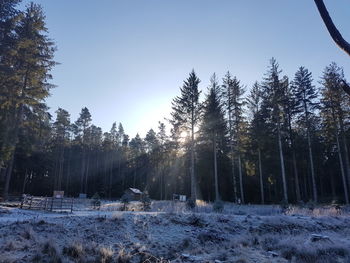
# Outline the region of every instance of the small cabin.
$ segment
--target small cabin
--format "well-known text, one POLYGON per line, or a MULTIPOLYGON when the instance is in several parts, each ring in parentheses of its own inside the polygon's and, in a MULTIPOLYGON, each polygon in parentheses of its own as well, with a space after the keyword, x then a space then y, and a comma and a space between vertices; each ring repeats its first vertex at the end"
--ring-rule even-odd
POLYGON ((55 190, 54 192, 53 190, 53 197, 59 199, 59 198, 63 198, 64 196, 64 191, 59 191, 55 190))
POLYGON ((141 200, 143 192, 136 188, 129 188, 125 190, 125 193, 129 195, 130 195, 132 201, 137 201, 141 200))
POLYGON ((186 201, 186 195, 174 194, 173 195, 173 201, 187 202, 186 201))

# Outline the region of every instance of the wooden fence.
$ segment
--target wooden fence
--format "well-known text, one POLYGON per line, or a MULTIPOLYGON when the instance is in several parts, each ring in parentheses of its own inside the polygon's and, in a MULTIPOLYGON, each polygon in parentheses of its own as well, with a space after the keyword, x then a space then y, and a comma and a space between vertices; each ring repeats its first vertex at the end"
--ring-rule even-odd
POLYGON ((38 197, 25 195, 22 199, 20 207, 26 209, 40 210, 51 211, 64 211, 73 212, 74 200, 74 198, 66 198, 44 197, 38 197))

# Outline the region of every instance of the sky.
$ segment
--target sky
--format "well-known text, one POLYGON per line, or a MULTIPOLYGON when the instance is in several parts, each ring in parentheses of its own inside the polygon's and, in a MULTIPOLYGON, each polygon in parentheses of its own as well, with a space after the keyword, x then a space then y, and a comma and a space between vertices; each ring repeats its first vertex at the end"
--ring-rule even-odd
MULTIPOLYGON (((50 38, 54 40, 58 48, 54 59, 61 64, 52 70, 53 78, 52 83, 57 86, 47 100, 52 114, 60 107, 70 111, 72 122, 77 119, 82 108, 87 107, 92 115, 93 123, 108 132, 113 122, 122 123, 126 132, 133 138, 138 131, 143 137, 150 128, 157 129, 158 122, 170 117, 172 99, 180 94, 179 89, 193 68, 201 80, 202 100, 207 89, 211 75, 215 72, 220 80, 228 70, 235 76, 249 89, 254 82, 262 79, 272 57, 276 58, 284 74, 292 78, 299 66, 306 66, 313 74, 314 84, 319 86, 319 80, 324 68, 333 61, 344 68, 346 78, 350 81, 350 57, 338 48, 330 37, 312 0, 130 0, 33 0, 44 8, 50 38)), ((334 21, 344 38, 350 41, 350 2, 346 0, 326 0, 325 2, 334 21)))

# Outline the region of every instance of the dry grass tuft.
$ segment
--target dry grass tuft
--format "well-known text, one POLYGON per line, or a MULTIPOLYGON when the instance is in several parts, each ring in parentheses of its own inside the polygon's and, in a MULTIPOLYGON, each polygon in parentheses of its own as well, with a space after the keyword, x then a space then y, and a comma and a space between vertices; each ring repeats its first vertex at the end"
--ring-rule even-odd
POLYGON ((31 240, 35 240, 36 237, 35 234, 34 230, 31 228, 33 227, 27 226, 22 234, 22 237, 28 240, 33 239, 31 240))
POLYGON ((99 252, 99 262, 104 263, 109 263, 113 262, 114 250, 110 247, 100 247, 99 252))
POLYGON ((52 240, 47 240, 43 245, 42 252, 48 256, 50 260, 49 262, 54 263, 60 263, 62 262, 61 255, 56 245, 52 240))
POLYGON ((85 253, 83 246, 81 243, 73 242, 75 243, 73 243, 67 247, 64 247, 63 250, 63 254, 64 254, 76 259, 82 259, 85 253))

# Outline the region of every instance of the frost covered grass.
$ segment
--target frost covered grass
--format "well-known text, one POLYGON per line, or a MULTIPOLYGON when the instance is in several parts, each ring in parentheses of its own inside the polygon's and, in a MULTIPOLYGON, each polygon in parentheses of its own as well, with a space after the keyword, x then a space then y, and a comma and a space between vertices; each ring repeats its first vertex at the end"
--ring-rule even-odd
POLYGON ((225 203, 221 213, 214 212, 212 203, 198 202, 195 210, 187 210, 185 203, 165 201, 152 202, 151 211, 143 212, 139 202, 132 202, 131 207, 133 211, 119 211, 120 203, 109 203, 108 209, 75 212, 71 214, 48 213, 10 208, 0 208, 5 213, 0 213, 0 262, 129 262, 133 263, 146 262, 251 262, 300 262, 304 263, 319 262, 350 262, 350 217, 346 207, 341 208, 332 206, 322 207, 290 207, 282 209, 278 206, 236 205, 225 203))

